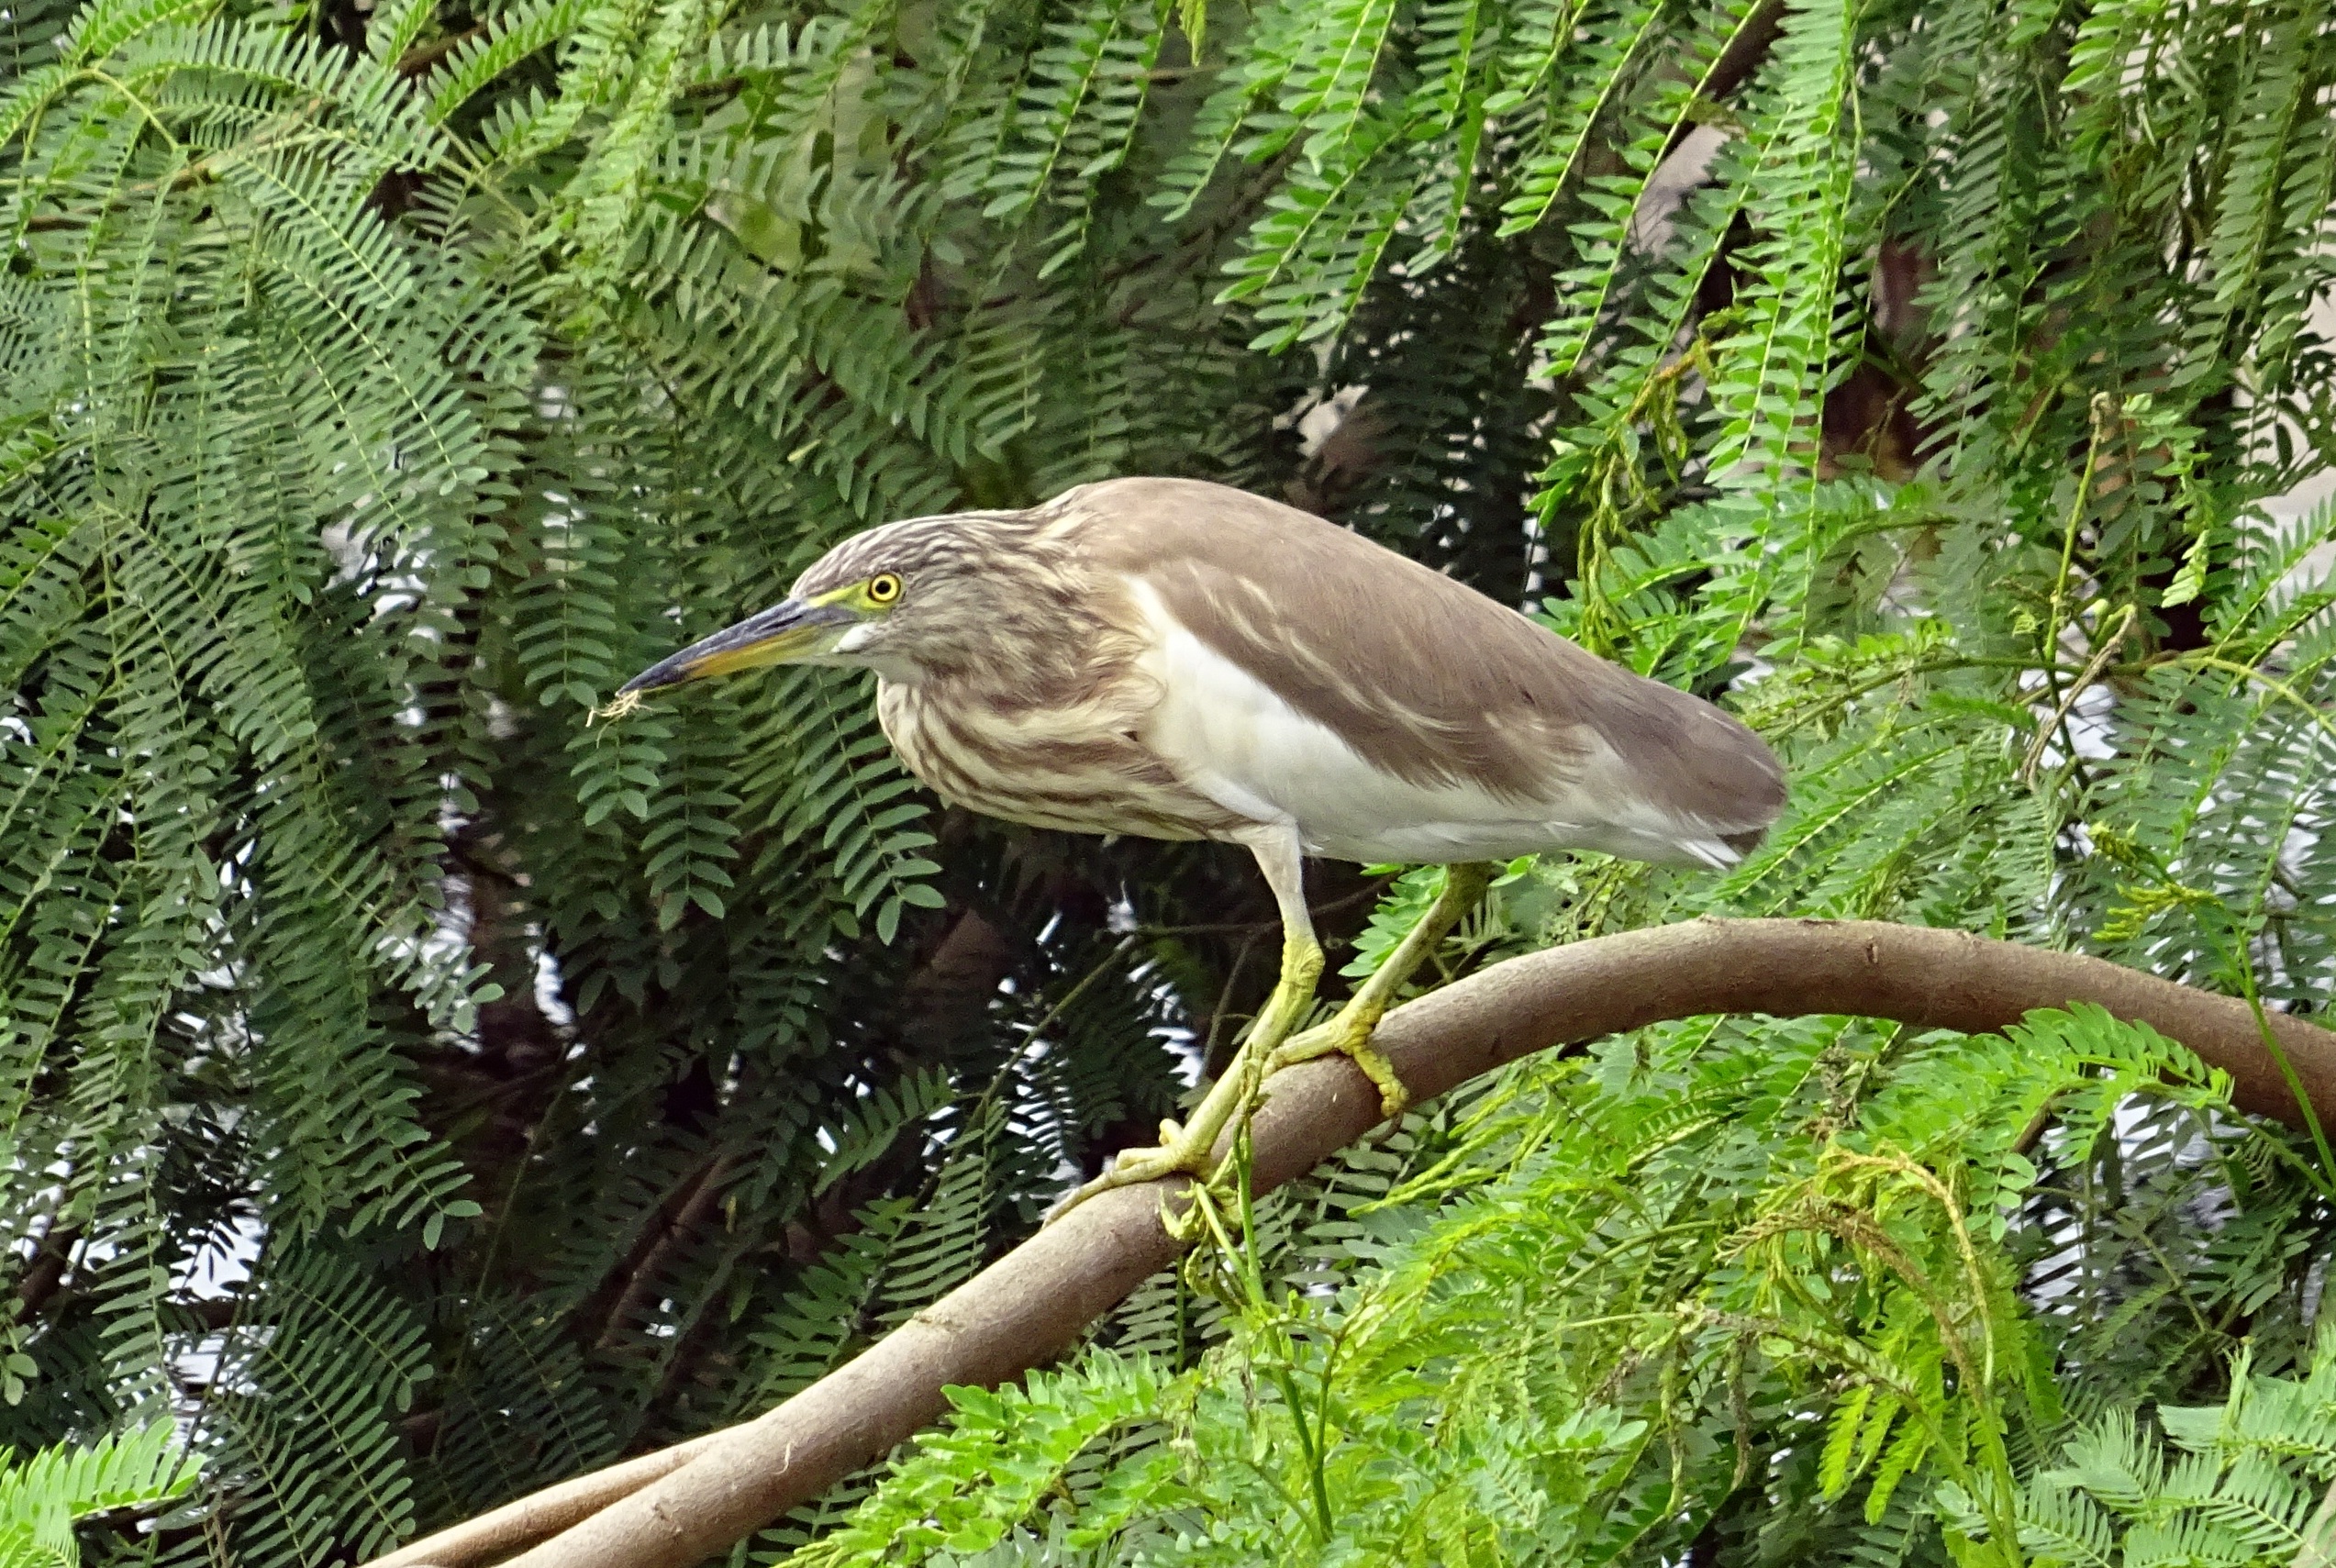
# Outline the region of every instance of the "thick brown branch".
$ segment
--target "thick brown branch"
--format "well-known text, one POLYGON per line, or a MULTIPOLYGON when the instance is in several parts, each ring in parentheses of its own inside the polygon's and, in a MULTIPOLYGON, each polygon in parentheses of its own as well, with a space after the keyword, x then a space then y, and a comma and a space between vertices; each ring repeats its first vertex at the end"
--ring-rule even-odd
MULTIPOLYGON (((1420 1100, 1524 1055, 1665 1020, 1724 1013, 1859 1015, 1976 1033, 1996 1030, 2034 1010, 2086 1001, 2152 1026, 2231 1074, 2238 1106, 2292 1123, 2301 1115, 2245 1004, 2093 959, 1941 930, 1867 922, 1702 920, 1585 941, 1507 962, 1397 1009, 1383 1022, 1376 1040, 1420 1100)), ((1156 1187, 1108 1192, 1081 1207, 847 1364, 754 1421, 694 1441, 685 1464, 670 1450, 566 1485, 404 1548, 373 1568, 470 1568, 527 1543, 508 1568, 686 1568, 724 1549, 908 1437, 942 1412, 944 1385, 995 1385, 1057 1354, 1179 1250, 1159 1225, 1156 1187)), ((1377 1092, 1343 1059, 1332 1058, 1278 1074, 1254 1124, 1254 1176, 1265 1189, 1299 1176, 1377 1124, 1377 1092)), ((2336 1034, 2275 1014, 2270 1022, 2323 1122, 2336 1122, 2336 1034)))

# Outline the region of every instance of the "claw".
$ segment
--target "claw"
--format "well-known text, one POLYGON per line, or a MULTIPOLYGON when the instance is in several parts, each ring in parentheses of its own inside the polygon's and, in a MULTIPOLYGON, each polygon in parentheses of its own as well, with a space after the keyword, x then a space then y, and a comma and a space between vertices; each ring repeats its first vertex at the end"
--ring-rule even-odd
POLYGON ((1383 1118, 1398 1116, 1409 1104, 1409 1093, 1388 1059, 1371 1044, 1376 1020, 1340 1018, 1291 1039, 1268 1057, 1265 1068, 1266 1078, 1286 1067, 1333 1053, 1348 1056, 1380 1091, 1383 1118))
POLYGON ((1162 1146, 1123 1150, 1116 1155, 1108 1170, 1053 1204, 1043 1218, 1049 1225, 1088 1198, 1115 1188, 1157 1181, 1181 1173, 1200 1181, 1207 1175, 1211 1148, 1198 1146, 1174 1121, 1162 1121, 1162 1146))
MULTIPOLYGON (((1255 1063, 1286 1040, 1308 1006, 1322 965, 1322 951, 1309 936, 1285 944, 1282 976, 1228 1070, 1210 1087, 1186 1122, 1162 1121, 1160 1147, 1123 1151, 1106 1172, 1061 1200, 1047 1212, 1048 1224, 1098 1193, 1182 1173, 1202 1182, 1210 1178, 1214 1166, 1212 1155, 1222 1135, 1252 1109, 1261 1075, 1255 1063)), ((1177 1218, 1163 1213, 1163 1221, 1175 1234, 1177 1218)))
MULTIPOLYGON (((1097 1193, 1181 1173, 1204 1183, 1214 1179, 1213 1152, 1223 1133, 1251 1115, 1263 1080, 1285 1066, 1333 1052, 1346 1055, 1379 1087, 1383 1118, 1393 1118, 1410 1103, 1407 1090, 1387 1059, 1370 1043, 1378 1021, 1426 956, 1485 892, 1494 868, 1482 864, 1452 865, 1430 907, 1333 1020, 1299 1035, 1292 1032, 1311 1001, 1324 958, 1306 922, 1286 917, 1282 976, 1229 1069, 1210 1089, 1186 1124, 1162 1120, 1161 1147, 1124 1151, 1107 1171, 1056 1204, 1045 1218, 1050 1222, 1097 1193)), ((1172 1234, 1185 1235, 1195 1220, 1193 1205, 1174 1212, 1163 1196, 1162 1221, 1172 1234)), ((1260 852, 1271 878, 1274 868, 1260 852)))

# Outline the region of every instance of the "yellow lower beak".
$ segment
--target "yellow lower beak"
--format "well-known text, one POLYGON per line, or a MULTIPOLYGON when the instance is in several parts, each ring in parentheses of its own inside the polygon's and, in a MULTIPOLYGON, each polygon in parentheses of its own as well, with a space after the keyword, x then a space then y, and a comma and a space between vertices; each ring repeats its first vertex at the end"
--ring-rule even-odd
POLYGON ((817 653, 829 644, 837 628, 855 623, 859 617, 839 606, 789 598, 697 642, 645 670, 619 688, 619 695, 658 689, 716 675, 799 660, 817 653))

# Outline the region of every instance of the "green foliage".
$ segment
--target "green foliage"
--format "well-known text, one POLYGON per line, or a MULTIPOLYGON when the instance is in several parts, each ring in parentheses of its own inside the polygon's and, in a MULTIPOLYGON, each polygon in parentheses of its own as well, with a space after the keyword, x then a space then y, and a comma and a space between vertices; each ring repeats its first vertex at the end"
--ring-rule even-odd
POLYGON ((2158 1407, 2152 1431, 2124 1410, 2111 1410, 2066 1442, 2058 1466, 2039 1472, 2017 1501, 2017 1524, 2022 1542, 2037 1563, 2121 1562, 2130 1565, 2200 1562, 2284 1565, 2302 1560, 2309 1545, 2324 1550, 2330 1511, 2322 1503, 2323 1484, 2336 1470, 2336 1349, 2323 1335, 2308 1377, 2300 1380, 2253 1375, 2243 1356, 2231 1371, 2230 1395, 2220 1406, 2158 1407))
MULTIPOLYGON (((890 1476, 878 1496, 861 1508, 849 1525, 793 1556, 804 1565, 866 1561, 923 1562, 939 1551, 958 1556, 987 1550, 1023 1521, 1049 1493, 1062 1487, 1073 1462, 1085 1451, 1126 1429, 1151 1424, 1164 1392, 1159 1372, 1143 1359, 1129 1362, 1101 1351, 1088 1357, 1073 1374, 1032 1373, 1020 1387, 992 1393, 964 1386, 947 1390, 953 1410, 951 1425, 890 1476)), ((1098 1490, 1102 1517, 1071 1531, 1066 1543, 1075 1549, 1107 1538, 1124 1524, 1137 1498, 1154 1503, 1169 1470, 1154 1446, 1142 1462, 1116 1470, 1098 1490)))
MULTIPOLYGON (((1245 1274, 1224 1281, 1243 1314, 1160 1412, 1149 1441, 1081 1471, 1034 1436, 996 1455, 997 1404, 960 1410, 950 1433, 918 1447, 816 1561, 884 1562, 895 1513, 1013 1521, 1030 1542, 1052 1537, 1007 1481, 1044 1452, 1059 1476, 1052 1528, 1073 1543, 1116 1536, 1119 1561, 1233 1562, 1274 1560, 1538 1562, 1664 1556, 1706 1533, 1752 1560, 1860 1557, 1927 1518, 1963 1561, 1992 1562, 1988 1535, 2025 1531, 2030 1467, 2070 1421, 2054 1366, 2103 1364, 2131 1324, 2102 1323, 2080 1290, 2038 1301, 2033 1260, 2047 1247, 2100 1255, 2064 1237, 2060 1182, 2124 1157, 2136 1140, 2112 1124, 2147 1106, 2197 1146, 2145 1178, 2193 1203, 2237 1167, 2276 1165, 2285 1146, 2218 1116, 2227 1086, 2169 1041, 2090 1009, 2037 1016, 2001 1040, 1919 1037, 1839 1019, 1761 1029, 1724 1022, 1666 1027, 1574 1062, 1533 1066, 1407 1151, 1410 1180, 1340 1207, 1361 1229, 1342 1250, 1373 1266, 1314 1290, 1269 1210, 1245 1274), (2053 1131, 2040 1146, 2023 1135, 2049 1106, 2053 1131)), ((2290 1349, 2299 1304, 2276 1259, 2220 1272, 2192 1236, 2187 1256, 2158 1255, 2157 1301, 2119 1303, 2157 1321, 2286 1295, 2290 1349)), ((1038 1385, 1049 1434, 1110 1430, 1123 1372, 1099 1351, 1073 1376, 1038 1385)), ((2301 1397, 2264 1413, 2265 1428, 2306 1440, 2275 1409, 2327 1414, 2301 1397)))
POLYGON ((61 1445, 32 1454, 12 1466, 8 1451, 0 1450, 0 1561, 13 1568, 75 1568, 81 1552, 72 1524, 112 1510, 140 1510, 185 1494, 196 1480, 197 1468, 168 1422, 150 1427, 104 1439, 86 1448, 61 1445))
MULTIPOLYGON (((1748 717, 1787 756, 1794 801, 1767 843, 1724 877, 1572 856, 1516 866, 1435 970, 1696 913, 1861 915, 2083 950, 2291 1012, 2322 1012, 2335 977, 2336 513, 2271 504, 2330 462, 2331 17, 2326 1, 1344 0, 528 0, 260 7, 241 0, 24 0, 0 30, 0 1438, 29 1451, 176 1418, 204 1468, 198 1514, 94 1549, 162 1561, 349 1562, 444 1521, 798 1389, 1023 1236, 1071 1175, 1147 1137, 1265 992, 1274 911, 1237 852, 1048 838, 940 811, 892 766, 860 684, 815 671, 711 685, 606 725, 592 710, 650 660, 771 598, 836 538, 886 517, 1028 503, 1110 473, 1196 473, 1291 497, 1748 717)), ((2250 1121, 2179 1048, 2081 1008, 1977 1040, 1827 1019, 1676 1023, 1508 1073, 1260 1206, 1241 1248, 1141 1289, 1081 1353, 773 1529, 752 1550, 830 1562, 2286 1561, 2326 1473, 2319 1308, 2336 1180, 2326 1141, 2250 1121)), ((1325 872, 1315 891, 1348 975, 1367 973, 1435 883, 1325 872)))

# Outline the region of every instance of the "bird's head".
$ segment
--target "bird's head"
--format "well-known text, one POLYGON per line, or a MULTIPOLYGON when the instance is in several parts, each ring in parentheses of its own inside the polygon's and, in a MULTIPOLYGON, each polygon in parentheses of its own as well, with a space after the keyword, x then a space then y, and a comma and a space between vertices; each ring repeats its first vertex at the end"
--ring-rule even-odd
POLYGON ((811 663, 872 668, 890 679, 914 682, 932 671, 976 660, 1014 617, 1012 608, 1029 605, 1027 525, 1018 515, 967 515, 912 519, 873 528, 842 541, 801 574, 786 598, 657 662, 619 688, 619 698, 705 678, 772 664, 811 663))

